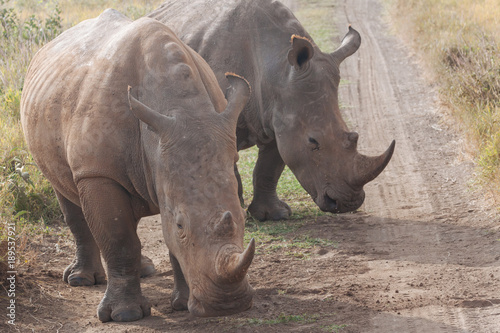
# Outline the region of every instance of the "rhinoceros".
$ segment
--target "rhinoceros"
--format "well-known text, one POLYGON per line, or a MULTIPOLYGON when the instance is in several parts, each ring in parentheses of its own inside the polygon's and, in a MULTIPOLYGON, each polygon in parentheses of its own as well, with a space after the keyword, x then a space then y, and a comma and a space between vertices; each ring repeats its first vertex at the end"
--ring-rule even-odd
POLYGON ((248 309, 252 305, 253 290, 247 280, 247 272, 255 251, 255 241, 251 240, 247 248, 243 247, 244 213, 239 201, 233 165, 237 159, 236 128, 238 116, 249 98, 250 88, 244 79, 228 73, 227 102, 212 71, 202 58, 178 39, 170 29, 156 20, 143 18, 133 22, 115 10, 106 10, 98 18, 87 20, 68 30, 42 48, 33 59, 27 73, 21 101, 21 120, 28 146, 37 164, 53 186, 66 221, 75 237, 77 247, 75 261, 65 270, 64 279, 71 285, 89 285, 102 282, 105 277, 100 257, 101 252, 106 263, 107 289, 97 311, 100 321, 133 321, 150 314, 150 304, 140 291, 141 245, 136 230, 140 217, 159 213, 174 273, 174 288, 171 301, 175 310, 188 310, 196 316, 211 316, 231 314, 248 309))
MULTIPOLYGON (((278 1, 262 0, 168 0, 148 16, 166 24, 186 43, 201 55, 212 68, 221 86, 225 88, 224 71, 229 66, 249 80, 253 90, 250 100, 239 118, 237 130, 237 149, 241 150, 257 145, 259 152, 253 175, 253 199, 248 209, 252 216, 260 220, 271 219, 287 219, 291 213, 290 207, 279 199, 276 192, 277 183, 286 164, 322 211, 337 213, 353 211, 360 207, 366 197, 362 187, 381 173, 391 159, 395 145, 394 140, 383 155, 372 157, 365 156, 357 152, 358 133, 349 131, 339 111, 338 90, 340 79, 339 66, 344 59, 357 51, 361 41, 359 33, 350 27, 340 46, 332 53, 323 53, 289 9, 278 1)), ((241 197, 241 182, 239 178, 239 192, 241 197)))

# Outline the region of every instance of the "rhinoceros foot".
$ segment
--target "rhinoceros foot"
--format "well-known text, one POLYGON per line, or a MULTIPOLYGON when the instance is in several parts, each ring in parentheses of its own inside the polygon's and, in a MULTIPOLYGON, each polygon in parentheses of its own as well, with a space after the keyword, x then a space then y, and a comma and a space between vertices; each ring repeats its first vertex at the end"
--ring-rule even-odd
POLYGON ((63 274, 63 280, 71 286, 91 286, 97 284, 104 284, 106 281, 106 276, 103 267, 99 262, 99 267, 83 267, 79 265, 77 261, 73 261, 65 270, 63 274))
POLYGON ((254 200, 248 208, 248 210, 252 217, 260 221, 269 220, 279 220, 288 219, 291 215, 291 209, 289 205, 282 201, 277 198, 273 200, 254 200))
POLYGON ((189 290, 187 294, 175 290, 173 291, 171 299, 171 303, 173 310, 178 311, 183 311, 188 310, 188 304, 189 290))
POLYGON ((151 305, 146 297, 145 297, 140 294, 136 297, 132 298, 128 295, 126 298, 114 299, 114 297, 108 297, 107 292, 98 308, 98 317, 101 322, 106 322, 110 321, 123 322, 135 321, 151 315, 151 305))
POLYGON ((153 275, 156 271, 156 270, 153 263, 151 259, 147 257, 142 255, 141 258, 141 278, 147 277, 153 275))

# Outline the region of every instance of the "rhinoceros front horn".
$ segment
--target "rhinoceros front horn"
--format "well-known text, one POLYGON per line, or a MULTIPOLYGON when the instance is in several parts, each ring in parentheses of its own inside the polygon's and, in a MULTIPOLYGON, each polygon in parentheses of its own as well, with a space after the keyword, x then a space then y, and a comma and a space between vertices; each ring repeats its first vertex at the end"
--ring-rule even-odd
POLYGON ((235 253, 230 255, 224 260, 223 267, 219 267, 218 272, 219 277, 228 283, 234 283, 239 282, 243 280, 253 259, 255 251, 255 240, 252 238, 247 247, 241 254, 235 253))
POLYGON ((349 25, 349 30, 342 40, 341 44, 331 55, 334 59, 338 65, 346 58, 350 56, 357 51, 361 43, 361 37, 359 33, 349 25))
POLYGON ((395 140, 393 140, 386 152, 379 156, 375 157, 370 157, 359 154, 355 157, 354 162, 354 178, 351 185, 361 187, 367 183, 374 179, 382 172, 389 162, 393 154, 395 146, 395 140))

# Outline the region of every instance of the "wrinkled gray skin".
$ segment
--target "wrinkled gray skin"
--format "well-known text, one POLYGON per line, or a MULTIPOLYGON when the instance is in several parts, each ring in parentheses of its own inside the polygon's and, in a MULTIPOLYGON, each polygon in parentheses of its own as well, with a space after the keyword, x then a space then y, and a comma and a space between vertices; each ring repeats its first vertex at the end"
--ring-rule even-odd
POLYGON ((239 73, 249 80, 253 90, 250 100, 239 118, 237 130, 237 141, 238 151, 257 144, 259 153, 253 176, 254 197, 248 211, 259 220, 288 218, 291 213, 290 207, 277 198, 276 185, 286 163, 322 211, 337 213, 353 211, 364 202, 363 185, 377 177, 392 157, 394 141, 385 153, 377 157, 366 157, 357 152, 358 133, 349 131, 339 112, 338 89, 340 79, 339 64, 358 49, 361 41, 359 34, 351 27, 338 49, 331 54, 323 53, 287 7, 277 1, 261 0, 233 0, 211 1, 189 0, 170 0, 148 15, 171 27, 179 37, 201 55, 213 69, 221 86, 225 88, 224 71, 228 68, 239 73))
POLYGON ((228 102, 205 61, 176 37, 169 28, 154 20, 145 18, 133 22, 115 10, 107 10, 97 18, 85 21, 65 32, 41 49, 33 58, 25 80, 21 105, 21 120, 28 145, 39 167, 53 185, 66 221, 75 237, 77 248, 75 261, 65 270, 64 279, 72 286, 99 284, 105 279, 100 252, 106 263, 108 280, 106 292, 98 308, 98 316, 101 321, 133 321, 150 314, 150 304, 141 293, 140 283, 141 265, 141 246, 136 230, 139 218, 159 213, 174 272, 173 308, 177 310, 187 309, 196 316, 228 315, 251 307, 253 290, 248 283, 246 273, 252 259, 255 247, 254 240, 243 252, 244 213, 240 206, 233 166, 237 158, 235 130, 238 116, 248 99, 250 92, 247 82, 233 74, 228 75, 228 102))

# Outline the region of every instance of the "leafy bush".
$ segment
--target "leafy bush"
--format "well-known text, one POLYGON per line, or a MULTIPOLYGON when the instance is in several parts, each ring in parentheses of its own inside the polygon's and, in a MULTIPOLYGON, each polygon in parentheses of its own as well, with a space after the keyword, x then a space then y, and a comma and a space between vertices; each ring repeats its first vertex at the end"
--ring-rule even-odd
MULTIPOLYGON (((26 149, 20 123, 20 104, 23 81, 29 62, 35 53, 41 46, 55 37, 62 31, 62 20, 60 16, 61 12, 56 3, 45 15, 43 11, 39 15, 31 14, 25 19, 20 19, 15 1, 0 0, 0 116, 0 128, 2 135, 0 142, 0 216, 2 221, 14 221, 35 222, 42 221, 46 224, 61 216, 60 211, 51 186, 41 174, 26 149)), ((4 231, 0 235, 0 240, 5 237, 4 231)))

